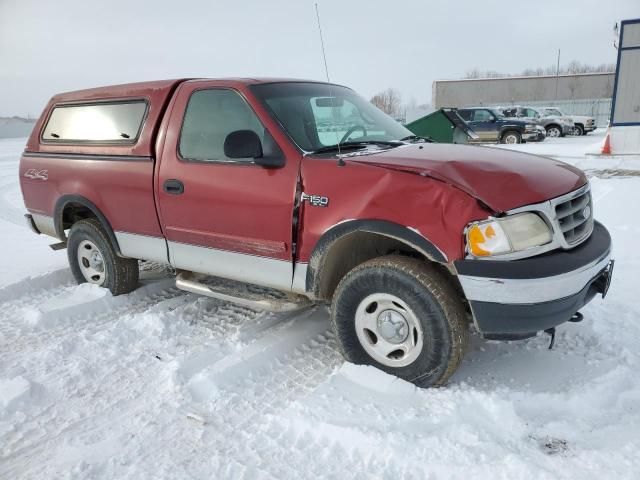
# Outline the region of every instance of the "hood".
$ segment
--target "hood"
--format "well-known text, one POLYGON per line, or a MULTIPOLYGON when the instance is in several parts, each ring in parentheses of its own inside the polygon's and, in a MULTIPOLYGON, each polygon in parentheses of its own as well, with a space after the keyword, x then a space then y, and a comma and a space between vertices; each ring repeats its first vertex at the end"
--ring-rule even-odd
POLYGON ((464 191, 484 203, 497 213, 523 206, 541 202, 564 194, 583 186, 587 181, 584 172, 565 163, 545 157, 489 147, 428 143, 407 145, 367 155, 345 156, 344 161, 373 165, 390 169, 414 173, 430 177, 449 184, 464 191))

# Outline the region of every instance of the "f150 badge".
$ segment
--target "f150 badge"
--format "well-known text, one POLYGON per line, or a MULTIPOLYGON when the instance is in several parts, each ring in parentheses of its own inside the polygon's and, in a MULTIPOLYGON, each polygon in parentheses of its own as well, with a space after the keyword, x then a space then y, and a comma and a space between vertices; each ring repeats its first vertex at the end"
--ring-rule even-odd
POLYGON ((311 206, 323 207, 327 207, 329 203, 329 198, 324 196, 316 195, 309 195, 303 192, 301 195, 301 199, 304 203, 304 201, 308 201, 311 206))
POLYGON ((36 180, 44 180, 44 181, 48 180, 48 170, 44 169, 42 170, 38 170, 31 168, 32 169, 28 169, 24 174, 24 178, 25 177, 36 180))

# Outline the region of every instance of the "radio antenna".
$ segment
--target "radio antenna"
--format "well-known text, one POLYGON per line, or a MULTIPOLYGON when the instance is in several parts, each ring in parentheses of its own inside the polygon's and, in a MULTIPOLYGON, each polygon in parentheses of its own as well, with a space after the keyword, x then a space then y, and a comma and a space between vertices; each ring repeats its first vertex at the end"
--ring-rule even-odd
POLYGON ((330 82, 330 80, 327 62, 322 32, 320 18, 319 14, 318 5, 319 4, 315 3, 315 8, 319 33, 324 64, 327 81, 328 82, 330 82))
POLYGON ((338 166, 344 166, 345 164, 344 160, 340 157, 341 153, 340 148, 340 139, 338 133, 337 122, 335 116, 335 107, 334 102, 335 98, 333 95, 332 85, 331 85, 325 49, 322 31, 320 18, 319 13, 318 4, 316 1, 315 5, 315 9, 321 45, 322 54, 327 82, 329 83, 329 92, 331 99, 332 116, 333 124, 334 131, 336 135, 336 142, 338 153, 338 166))

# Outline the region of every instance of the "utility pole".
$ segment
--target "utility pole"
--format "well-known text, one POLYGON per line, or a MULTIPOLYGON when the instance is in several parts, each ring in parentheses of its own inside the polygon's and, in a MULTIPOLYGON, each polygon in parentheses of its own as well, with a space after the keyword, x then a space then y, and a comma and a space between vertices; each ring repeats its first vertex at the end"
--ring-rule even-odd
POLYGON ((558 97, 558 87, 559 75, 560 55, 560 49, 558 49, 557 62, 556 76, 555 91, 555 100, 557 103, 558 97))

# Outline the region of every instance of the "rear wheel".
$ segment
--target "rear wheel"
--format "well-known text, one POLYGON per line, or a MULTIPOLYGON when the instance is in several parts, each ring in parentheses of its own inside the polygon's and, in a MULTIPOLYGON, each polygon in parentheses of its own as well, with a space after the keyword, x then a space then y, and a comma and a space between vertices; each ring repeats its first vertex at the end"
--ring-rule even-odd
POLYGON ((561 136, 562 135, 562 131, 559 126, 553 125, 546 127, 547 136, 556 138, 561 136))
POLYGON ((456 370, 464 354, 467 340, 467 327, 465 310, 456 293, 443 274, 424 261, 400 256, 388 256, 369 261, 353 269, 343 278, 334 294, 331 317, 342 353, 348 361, 358 364, 368 364, 423 387, 442 385, 456 370))
POLYGON ((505 144, 518 144, 522 142, 520 133, 514 131, 509 131, 507 132, 506 132, 502 135, 501 142, 505 144))
POLYGON ((70 267, 75 279, 79 283, 92 283, 109 289, 113 295, 117 295, 131 292, 137 287, 139 273, 137 260, 118 256, 100 222, 95 219, 85 219, 74 223, 70 230, 67 245, 67 251, 70 267))

